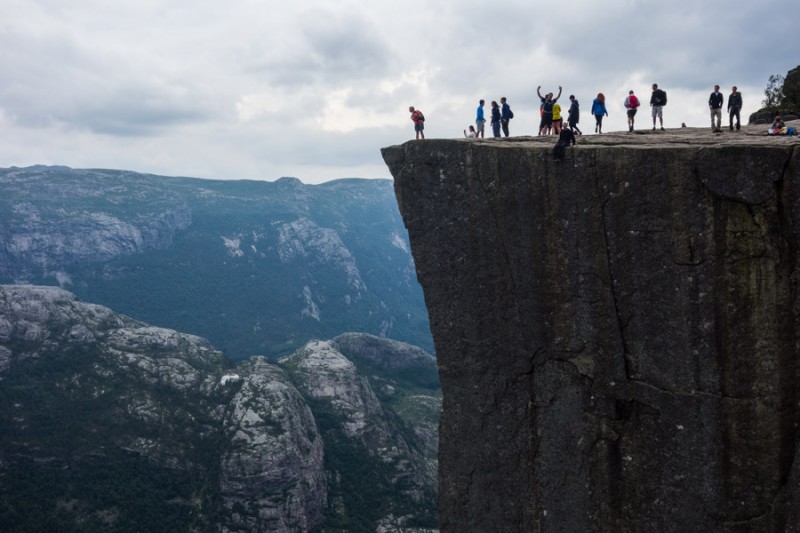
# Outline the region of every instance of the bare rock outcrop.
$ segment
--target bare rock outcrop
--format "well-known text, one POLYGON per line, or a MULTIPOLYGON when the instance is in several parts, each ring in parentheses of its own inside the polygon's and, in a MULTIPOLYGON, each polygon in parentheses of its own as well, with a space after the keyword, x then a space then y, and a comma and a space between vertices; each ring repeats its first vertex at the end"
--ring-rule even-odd
POLYGON ((139 322, 102 306, 84 303, 62 288, 0 284, 0 522, 4 531, 51 531, 92 530, 270 532, 342 531, 419 531, 436 525, 436 428, 441 402, 433 357, 414 346, 365 334, 345 334, 332 341, 313 341, 285 360, 282 368, 257 355, 234 366, 204 338, 139 322))
POLYGON ((232 517, 222 530, 231 532, 242 531, 308 531, 322 522, 327 493, 323 460, 323 442, 312 413, 300 394, 281 370, 261 357, 253 357, 237 367, 238 373, 234 381, 243 380, 227 409, 223 425, 228 444, 221 460, 221 489, 224 505, 232 517))
MULTIPOLYGON (((391 362, 410 358, 408 353, 425 358, 424 363, 432 362, 432 357, 415 347, 362 334, 346 334, 332 341, 314 341, 279 362, 293 378, 301 392, 315 404, 317 413, 330 413, 328 429, 341 435, 363 450, 378 462, 389 466, 391 483, 399 493, 403 493, 413 501, 421 502, 435 492, 436 473, 432 442, 425 419, 403 419, 395 410, 391 400, 383 401, 378 396, 392 397, 392 386, 376 392, 372 383, 380 384, 383 380, 368 369, 362 373, 351 359, 356 359, 361 352, 357 347, 388 343, 396 349, 387 349, 380 359, 373 358, 372 362, 378 371, 403 363, 391 362), (356 357, 343 355, 344 350, 356 353, 356 357)), ((438 398, 426 397, 419 409, 434 413, 437 420, 440 406, 438 398)), ((417 361, 406 364, 417 371, 422 365, 417 361)))
MULTIPOLYGON (((256 356, 226 372, 227 360, 203 338, 143 324, 104 307, 78 301, 73 294, 55 287, 0 285, 0 386, 5 387, 0 418, 0 481, 7 487, 20 487, 19 472, 32 479, 42 474, 48 485, 25 498, 52 515, 69 501, 69 519, 84 524, 101 520, 110 528, 135 524, 135 528, 155 531, 190 522, 202 530, 298 532, 310 530, 322 523, 326 497, 323 443, 308 405, 281 369, 256 356), (142 486, 148 492, 170 495, 166 502, 157 498, 145 515, 138 506, 147 507, 146 495, 132 496, 129 492, 142 486), (62 482, 47 471, 54 468, 74 473, 62 482), (94 471, 121 473, 117 481, 94 471), (127 494, 124 506, 115 490, 127 494), (102 498, 90 494, 109 492, 102 498)), ((11 520, 3 523, 14 531, 30 529, 32 523, 11 520)))
POLYGON ((698 531, 797 532, 800 522, 800 432, 798 255, 800 228, 800 154, 797 139, 764 136, 762 127, 748 126, 738 133, 711 134, 706 128, 581 137, 561 163, 551 160, 552 138, 411 141, 382 151, 395 180, 395 188, 430 315, 444 397, 440 434, 440 527, 447 532, 521 531, 672 532, 698 531))

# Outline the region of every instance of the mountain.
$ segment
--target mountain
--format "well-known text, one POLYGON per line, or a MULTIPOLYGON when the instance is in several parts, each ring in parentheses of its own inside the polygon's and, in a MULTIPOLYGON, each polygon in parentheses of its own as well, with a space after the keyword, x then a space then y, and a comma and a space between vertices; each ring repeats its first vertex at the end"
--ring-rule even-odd
POLYGON ((282 178, 274 182, 208 180, 166 177, 111 170, 80 170, 61 167, 0 168, 0 283, 56 285, 74 292, 79 298, 107 306, 142 321, 203 336, 234 360, 260 353, 273 358, 287 354, 314 338, 331 338, 348 331, 360 331, 408 342, 429 351, 433 350, 425 305, 390 180, 346 179, 308 186, 293 178, 282 178))
POLYGON ((410 234, 418 274, 428 303, 444 395, 441 425, 439 507, 441 531, 461 533, 494 531, 787 533, 800 531, 800 348, 797 341, 800 322, 800 152, 796 139, 765 136, 760 126, 745 126, 740 132, 715 134, 704 128, 582 136, 561 162, 552 161, 553 138, 521 137, 500 140, 432 139, 385 148, 382 153, 394 177, 400 209, 410 234))
POLYGON ((435 526, 437 424, 441 401, 434 357, 411 345, 364 334, 345 334, 328 341, 311 341, 276 364, 259 355, 233 364, 203 338, 139 322, 101 306, 80 301, 72 294, 54 286, 0 285, 0 530, 5 532, 180 531, 271 532, 428 531, 435 526))

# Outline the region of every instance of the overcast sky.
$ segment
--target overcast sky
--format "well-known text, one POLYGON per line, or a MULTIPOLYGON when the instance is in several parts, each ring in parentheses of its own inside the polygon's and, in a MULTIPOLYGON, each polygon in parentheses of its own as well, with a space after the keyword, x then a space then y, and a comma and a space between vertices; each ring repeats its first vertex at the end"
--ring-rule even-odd
MULTIPOLYGON (((667 91, 666 127, 708 125, 707 96, 716 82, 727 97, 734 83, 744 95, 743 119, 760 106, 768 76, 785 73, 800 63, 796 42, 798 0, 704 1, 577 0, 569 2, 441 0, 366 1, 178 0, 0 0, 0 167, 57 164, 80 168, 110 168, 177 176, 267 179, 293 175, 310 184, 346 177, 389 178, 378 149, 414 137, 407 108, 412 104, 425 112, 427 137, 458 137, 474 119, 477 100, 507 98, 516 115, 511 124, 511 135, 531 135, 538 125, 537 85, 545 92, 564 86, 563 103, 571 93, 581 102, 583 131, 592 132, 591 101, 599 91, 606 95, 609 113, 604 130, 625 130, 623 99, 631 88, 647 103, 653 81, 667 91)), ((649 109, 640 110, 638 125, 647 126, 649 109)))

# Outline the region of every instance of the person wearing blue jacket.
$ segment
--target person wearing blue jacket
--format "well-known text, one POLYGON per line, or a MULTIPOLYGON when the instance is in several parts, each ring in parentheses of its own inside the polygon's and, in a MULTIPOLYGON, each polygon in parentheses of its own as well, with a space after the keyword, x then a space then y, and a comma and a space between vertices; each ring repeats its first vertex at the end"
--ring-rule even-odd
POLYGON ((502 97, 501 100, 502 107, 501 110, 501 124, 504 135, 507 137, 509 136, 509 122, 512 117, 513 119, 513 113, 512 113, 509 105, 507 104, 506 97, 502 97))
POLYGON ((602 133, 602 124, 603 116, 608 116, 607 110, 605 104, 605 98, 603 93, 598 93, 597 97, 593 101, 591 110, 591 114, 595 116, 596 124, 595 133, 602 133))
POLYGON ((476 115, 476 137, 484 137, 484 126, 486 121, 484 115, 484 111, 483 107, 485 103, 484 99, 480 99, 476 115))

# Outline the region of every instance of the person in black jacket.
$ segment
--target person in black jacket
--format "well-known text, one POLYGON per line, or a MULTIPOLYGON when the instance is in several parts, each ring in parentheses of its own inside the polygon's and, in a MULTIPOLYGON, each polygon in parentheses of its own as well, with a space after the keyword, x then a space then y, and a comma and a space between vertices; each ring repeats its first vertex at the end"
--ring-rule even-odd
POLYGON ((509 136, 509 121, 513 118, 513 114, 507 101, 506 97, 502 97, 500 101, 501 103, 501 125, 504 136, 507 137, 509 136))
POLYGON ((654 132, 656 129, 656 118, 660 119, 661 130, 664 131, 663 122, 663 113, 662 109, 665 104, 666 106, 666 94, 663 90, 658 88, 658 85, 654 83, 652 86, 652 95, 650 100, 650 104, 652 108, 653 128, 654 132))
POLYGON ((737 91, 737 87, 733 85, 731 95, 729 96, 727 109, 729 113, 729 127, 730 131, 733 131, 733 123, 734 115, 736 118, 736 130, 740 131, 740 113, 742 105, 742 95, 737 91))
POLYGON ((574 95, 570 95, 569 98, 571 104, 568 111, 568 127, 575 133, 582 135, 581 131, 576 124, 579 122, 579 103, 576 99, 574 95))
POLYGON ((495 101, 491 101, 491 124, 493 132, 493 138, 500 138, 501 120, 501 114, 499 104, 495 101))
POLYGON ((537 89, 537 94, 541 101, 540 111, 541 115, 541 120, 540 124, 539 135, 548 135, 552 128, 553 116, 553 107, 560 97, 562 92, 562 88, 560 85, 558 94, 554 99, 552 91, 543 96, 540 91, 541 87, 540 85, 537 89))
POLYGON ((569 125, 566 127, 562 128, 557 142, 553 149, 553 161, 561 161, 564 156, 566 147, 576 144, 576 139, 569 125))
POLYGON ((719 90, 719 85, 715 85, 714 90, 710 95, 708 103, 710 111, 712 132, 721 132, 721 109, 723 105, 724 98, 722 94, 719 90))

